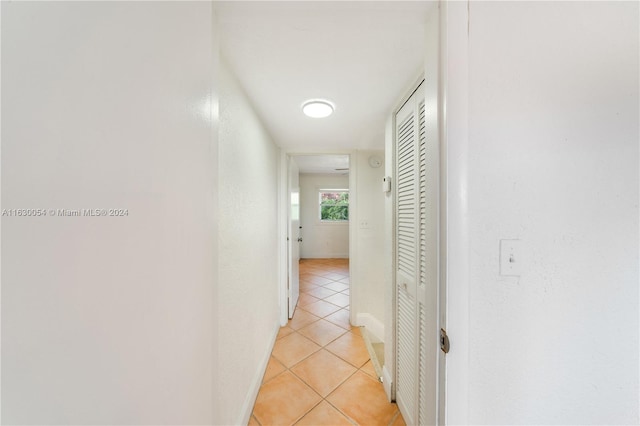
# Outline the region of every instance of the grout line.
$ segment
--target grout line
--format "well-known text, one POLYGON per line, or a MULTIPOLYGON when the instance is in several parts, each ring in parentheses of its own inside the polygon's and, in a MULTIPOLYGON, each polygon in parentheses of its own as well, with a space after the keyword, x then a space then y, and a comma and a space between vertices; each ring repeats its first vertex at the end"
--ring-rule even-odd
MULTIPOLYGON (((320 347, 318 349, 289 367, 288 367, 271 352, 271 356, 284 367, 284 370, 274 376, 268 381, 261 384, 261 390, 264 385, 287 371, 311 389, 316 394, 320 397, 320 401, 304 412, 293 423, 297 423, 324 401, 353 424, 357 425, 358 423, 337 407, 327 400, 328 398, 349 380, 360 371, 371 380, 376 380, 363 370, 364 366, 371 360, 371 356, 360 366, 355 366, 350 362, 327 348, 330 344, 345 336, 347 332, 364 339, 362 332, 356 333, 351 325, 348 329, 325 318, 344 310, 349 312, 350 305, 343 307, 333 304, 331 304, 341 309, 321 317, 307 310, 302 306, 296 307, 317 318, 317 319, 297 329, 293 329, 288 323, 284 326, 289 328, 292 332, 284 336, 276 339, 276 343, 280 340, 292 335, 295 333, 320 347), (325 397, 321 395, 308 383, 303 378, 298 376, 292 369, 323 349, 354 368, 354 371, 343 380, 325 397), (301 333, 299 331, 314 324, 323 319, 329 323, 340 328, 343 332, 338 337, 323 345, 318 343, 301 333)), ((396 411, 389 424, 390 425, 396 420, 399 414, 399 410, 396 405, 396 411)), ((255 422, 262 426, 252 411, 251 416, 255 422)), ((301 291, 301 294, 306 294, 319 300, 325 300, 309 294, 305 291, 301 291)), ((333 290, 327 289, 335 293, 330 296, 337 294, 342 294, 342 292, 336 292, 333 290)), ((349 284, 341 283, 349 286, 345 291, 350 290, 349 284)), ((322 286, 317 286, 314 288, 319 288, 322 286)), ((339 282, 337 279, 332 281, 339 282)), ((332 302, 324 301, 328 303, 332 302)))

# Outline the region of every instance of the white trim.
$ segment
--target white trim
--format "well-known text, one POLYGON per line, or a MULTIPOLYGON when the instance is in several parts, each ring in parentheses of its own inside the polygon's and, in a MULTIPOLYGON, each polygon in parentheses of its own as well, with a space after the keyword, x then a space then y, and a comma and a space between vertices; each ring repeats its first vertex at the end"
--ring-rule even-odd
MULTIPOLYGON (((388 260, 385 272, 385 280, 387 284, 386 292, 385 321, 385 339, 383 372, 388 373, 384 387, 387 397, 391 401, 395 400, 395 392, 392 377, 395 377, 395 334, 396 296, 395 292, 396 284, 395 276, 396 264, 396 248, 394 227, 395 219, 395 191, 385 192, 385 210, 384 235, 386 251, 385 255, 388 260)), ((395 185, 395 153, 393 147, 393 142, 395 123, 395 114, 391 114, 388 118, 385 127, 385 175, 391 178, 391 186, 395 185)))
POLYGON ((368 333, 374 336, 377 341, 384 342, 385 336, 385 330, 384 323, 376 318, 372 314, 366 313, 357 313, 357 321, 356 325, 365 327, 368 333))
POLYGON ((383 387, 387 396, 387 398, 390 402, 394 400, 392 397, 393 380, 393 376, 391 372, 387 368, 386 362, 382 369, 382 379, 383 387))
POLYGON ((442 9, 441 22, 441 82, 443 109, 443 144, 446 148, 446 212, 447 228, 446 232, 447 244, 446 250, 447 332, 451 339, 451 351, 447 354, 446 389, 445 424, 468 424, 469 418, 468 398, 469 392, 469 294, 468 197, 468 83, 469 71, 468 50, 469 46, 468 33, 469 23, 468 2, 443 2, 439 3, 442 9))
MULTIPOLYGON (((288 322, 288 265, 287 261, 288 207, 288 200, 287 191, 288 176, 287 157, 299 155, 349 155, 350 174, 349 172, 350 216, 355 214, 357 205, 356 198, 357 194, 356 187, 356 151, 294 151, 280 148, 279 155, 278 198, 278 211, 279 277, 278 281, 280 308, 280 325, 285 326, 288 322)), ((357 305, 356 288, 355 267, 350 261, 349 276, 351 285, 350 298, 350 321, 354 323, 354 306, 357 305)), ((349 226, 349 254, 324 256, 321 258, 347 258, 354 259, 354 248, 356 240, 356 226, 349 226)), ((343 224, 327 224, 333 226, 343 224)))
MULTIPOLYGON (((356 255, 356 247, 358 239, 358 226, 349 226, 349 248, 350 296, 350 323, 353 324, 357 321, 356 315, 359 309, 360 294, 359 287, 358 276, 357 271, 359 270, 358 259, 356 255)), ((349 161, 349 203, 349 218, 358 218, 357 199, 357 151, 351 151, 349 161)))
POLYGON ((279 254, 278 281, 278 292, 280 312, 280 326, 285 326, 288 322, 288 263, 287 259, 288 253, 288 243, 287 239, 288 231, 288 199, 285 195, 287 191, 288 176, 287 155, 285 151, 280 148, 278 159, 278 250, 279 254))
POLYGON ((276 324, 276 326, 271 339, 271 343, 268 348, 262 359, 250 386, 247 395, 240 411, 240 416, 239 421, 235 424, 244 425, 248 424, 253 410, 254 405, 262 383, 263 378, 275 344, 280 327, 276 324))

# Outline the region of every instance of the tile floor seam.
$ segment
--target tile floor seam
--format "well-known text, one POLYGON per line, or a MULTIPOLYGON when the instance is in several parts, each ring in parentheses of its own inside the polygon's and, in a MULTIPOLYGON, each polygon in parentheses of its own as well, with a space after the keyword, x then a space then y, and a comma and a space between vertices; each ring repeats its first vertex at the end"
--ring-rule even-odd
POLYGON ((272 355, 275 358, 288 369, 289 369, 294 366, 303 361, 310 356, 322 349, 323 349, 323 346, 321 346, 315 342, 305 336, 301 334, 296 330, 294 330, 294 332, 289 334, 290 335, 284 337, 287 337, 292 335, 295 333, 299 334, 302 337, 318 346, 320 346, 320 348, 299 361, 295 364, 294 363, 291 367, 287 367, 285 363, 274 355, 272 350, 272 355))
MULTIPOLYGON (((359 423, 353 419, 337 407, 329 401, 325 399, 326 402, 330 405, 336 410, 348 419, 353 425, 358 426, 359 426, 359 423)), ((367 425, 363 425, 361 426, 365 426, 367 425)))
MULTIPOLYGON (((354 425, 359 425, 355 420, 350 417, 339 408, 332 404, 327 398, 332 394, 343 384, 360 370, 357 369, 353 372, 341 382, 325 397, 319 394, 318 394, 322 399, 319 403, 308 411, 299 419, 293 424, 295 425, 310 412, 324 401, 333 407, 337 411, 344 416, 354 425)), ((302 378, 295 374, 292 370, 291 373, 297 377, 313 390, 316 391, 313 387, 302 378)))
MULTIPOLYGON (((308 383, 302 378, 295 373, 296 372, 291 371, 292 375, 293 374, 304 383, 309 387, 323 400, 327 399, 321 395, 312 385, 308 383)), ((331 393, 340 386, 338 385, 331 393)), ((341 384, 345 382, 340 383, 341 384)))
POLYGON ((347 381, 354 375, 359 371, 359 369, 355 369, 355 371, 354 371, 350 374, 337 386, 333 389, 332 388, 331 392, 326 395, 323 399, 326 399, 336 391, 337 391, 339 387, 347 381))
MULTIPOLYGON (((320 262, 306 259, 301 261, 301 289, 300 294, 313 302, 297 306, 292 319, 281 329, 275 343, 287 338, 298 341, 289 340, 291 347, 285 347, 284 351, 296 348, 297 353, 305 354, 303 358, 290 357, 290 362, 296 362, 289 366, 274 354, 275 345, 271 355, 277 364, 271 368, 271 372, 284 368, 268 380, 264 382, 265 373, 261 387, 282 376, 281 381, 283 385, 287 379, 303 386, 296 391, 290 388, 280 386, 280 390, 276 390, 278 383, 274 383, 270 388, 271 395, 262 400, 261 416, 266 416, 263 420, 276 424, 299 424, 307 417, 306 425, 312 421, 321 422, 333 421, 340 422, 348 422, 354 425, 368 425, 373 423, 387 426, 393 424, 401 415, 396 403, 384 404, 384 413, 393 413, 388 424, 381 423, 388 415, 382 418, 370 417, 374 413, 369 413, 348 402, 344 403, 340 398, 345 398, 359 400, 363 397, 372 398, 380 404, 384 390, 368 385, 374 393, 350 394, 365 383, 379 382, 376 377, 372 377, 365 369, 370 361, 367 351, 367 359, 361 362, 363 355, 359 346, 358 338, 362 338, 361 330, 351 325, 349 320, 350 305, 341 306, 324 299, 334 297, 334 301, 350 297, 350 289, 348 267, 337 267, 333 265, 347 265, 348 261, 333 262, 326 259, 320 262), (318 370, 313 370, 313 363, 320 362, 327 368, 335 367, 337 370, 339 364, 332 364, 331 358, 343 363, 348 372, 342 378, 339 373, 332 375, 333 379, 316 381, 318 370), (317 306, 334 306, 337 310, 322 316, 304 308, 318 302, 325 302, 317 306), (263 405, 278 392, 283 396, 276 396, 274 401, 278 404, 284 403, 286 407, 284 417, 270 405, 263 405), (302 277, 317 276, 330 281, 319 285, 307 281, 302 277), (290 392, 299 392, 300 404, 289 407, 291 401, 288 396, 290 392), (334 283, 341 284, 333 287, 339 289, 343 285, 348 286, 340 291, 324 287, 334 283), (343 338, 347 339, 330 350, 328 346, 343 338), (303 318, 293 323, 298 312, 304 312, 303 318), (342 409, 327 399, 335 395, 334 401, 343 407, 342 409), (348 415, 345 408, 356 415, 361 421, 348 415), (321 357, 323 352, 331 357, 309 359, 313 357, 321 357), (314 350, 306 354, 310 342, 314 350), (319 297, 311 293, 325 294, 325 297, 319 297), (331 335, 337 332, 341 333, 332 339, 331 335), (319 265, 313 269, 306 265, 319 265), (333 351, 343 351, 343 356, 333 351), (321 392, 328 392, 326 396, 322 396, 321 392), (328 335, 331 340, 324 342, 328 335), (318 341, 302 333, 315 337, 318 341), (335 377, 339 380, 334 383, 335 377), (292 323, 297 328, 291 327, 292 323)), ((261 426, 272 426, 259 421, 254 410, 251 414, 251 421, 261 426)), ((260 396, 259 392, 256 404, 260 396)))
MULTIPOLYGON (((322 399, 324 400, 327 398, 334 392, 343 384, 359 371, 357 368, 356 370, 351 373, 343 380, 336 386, 325 396, 323 396, 319 394, 322 399)), ((310 387, 315 390, 312 385, 308 383, 302 378, 295 373, 295 372, 291 371, 292 373, 310 387)), ((318 393, 317 390, 316 393, 318 393)))
POLYGON ((321 399, 321 400, 307 411, 305 412, 290 425, 293 426, 294 426, 302 420, 305 416, 319 405, 325 400, 323 399, 321 399))
POLYGON ((325 400, 323 399, 322 398, 319 402, 306 412, 302 414, 302 416, 295 421, 292 425, 293 426, 297 425, 301 420, 317 407, 325 400))

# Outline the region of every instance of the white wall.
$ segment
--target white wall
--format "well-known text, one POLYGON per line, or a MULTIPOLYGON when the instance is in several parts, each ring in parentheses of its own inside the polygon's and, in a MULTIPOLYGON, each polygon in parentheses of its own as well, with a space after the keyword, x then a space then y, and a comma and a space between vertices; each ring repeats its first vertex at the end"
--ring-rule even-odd
POLYGON ((301 220, 303 242, 301 246, 301 258, 349 258, 349 223, 323 223, 319 220, 318 189, 349 189, 349 175, 311 174, 300 174, 301 220))
POLYGON ((210 3, 53 2, 49 3, 2 2, 2 208, 75 209, 104 208, 128 208, 127 217, 2 217, 2 423, 7 424, 202 424, 212 423, 215 375, 215 270, 216 176, 215 129, 210 104, 215 97, 215 49, 210 3))
POLYGON ((277 174, 278 150, 256 114, 243 91, 223 62, 221 77, 219 153, 220 188, 219 193, 220 212, 219 231, 219 305, 220 325, 218 342, 220 411, 216 419, 219 424, 246 424, 279 327, 278 318, 279 311, 277 277, 277 174))
POLYGON ((352 218, 352 226, 357 227, 356 233, 354 256, 351 260, 353 272, 352 290, 356 296, 356 303, 351 307, 359 325, 364 325, 380 342, 385 340, 384 332, 385 310, 387 298, 385 291, 385 250, 384 241, 385 207, 385 195, 382 191, 382 183, 385 167, 372 168, 369 164, 369 158, 374 155, 380 158, 384 164, 384 151, 375 151, 357 151, 353 157, 356 164, 356 183, 357 207, 356 216, 352 218))
MULTIPOLYGON (((469 94, 456 93, 447 99, 447 105, 454 109, 468 102, 468 122, 448 123, 462 135, 468 130, 468 140, 450 139, 454 151, 467 157, 468 170, 461 170, 449 192, 451 199, 468 194, 468 232, 469 258, 468 305, 452 299, 451 317, 468 308, 468 347, 464 341, 460 346, 468 351, 468 424, 638 424, 638 414, 638 312, 638 112, 638 47, 638 2, 471 2, 469 8, 469 40, 449 40, 448 56, 451 63, 463 64, 467 41, 469 94), (523 271, 519 278, 499 276, 498 250, 500 239, 521 239, 523 271), (456 144, 468 145, 457 151, 456 144)), ((451 333, 453 357, 458 336, 451 333)), ((449 396, 457 405, 455 389, 449 389, 449 396)), ((452 204, 464 210, 464 202, 452 204)), ((449 370, 457 366, 448 361, 449 370)))

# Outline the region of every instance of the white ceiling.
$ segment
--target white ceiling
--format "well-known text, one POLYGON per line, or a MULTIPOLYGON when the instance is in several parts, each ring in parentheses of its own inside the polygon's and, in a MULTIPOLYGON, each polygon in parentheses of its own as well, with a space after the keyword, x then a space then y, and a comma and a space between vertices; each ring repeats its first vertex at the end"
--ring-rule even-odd
POLYGON ((405 2, 397 1, 352 2, 306 1, 273 2, 269 1, 249 2, 217 2, 222 55, 243 87, 278 145, 301 153, 341 151, 356 149, 384 149, 384 124, 394 105, 423 68, 424 46, 424 21, 435 3, 422 1, 405 2), (304 116, 299 106, 309 98, 324 98, 336 103, 336 112, 328 118, 315 119, 304 116))
POLYGON ((313 174, 348 174, 349 170, 349 155, 296 155, 294 157, 300 173, 313 174))

